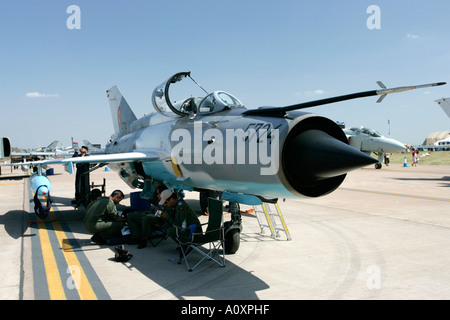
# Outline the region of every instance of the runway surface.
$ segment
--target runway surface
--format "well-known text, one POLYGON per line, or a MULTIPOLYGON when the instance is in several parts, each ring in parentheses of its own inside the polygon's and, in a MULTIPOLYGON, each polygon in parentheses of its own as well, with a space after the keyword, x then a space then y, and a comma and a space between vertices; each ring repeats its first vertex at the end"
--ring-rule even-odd
MULTIPOLYGON (((288 241, 283 233, 274 240, 268 231, 262 234, 255 215, 251 213, 243 213, 244 226, 239 251, 235 254, 226 256, 226 267, 222 268, 210 262, 205 262, 192 272, 187 271, 185 265, 177 264, 178 254, 175 243, 170 240, 163 241, 160 245, 139 250, 135 245, 125 245, 134 257, 127 263, 113 262, 114 247, 93 244, 82 223, 83 209, 75 210, 70 203, 74 194, 74 178, 56 166, 54 175, 49 177, 52 182, 51 194, 55 201, 49 223, 32 223, 35 219, 26 180, 0 180, 0 191, 2 198, 0 205, 0 271, 3 275, 0 286, 0 299, 24 300, 71 300, 148 299, 163 300, 206 299, 231 300, 368 299, 450 299, 450 274, 447 267, 450 263, 450 166, 406 167, 396 165, 378 170, 368 167, 350 173, 340 188, 329 195, 315 199, 280 200, 279 204, 292 239, 288 241)), ((127 194, 137 191, 127 187, 115 172, 97 170, 91 174, 91 181, 98 184, 106 177, 106 194, 118 188, 127 194)), ((198 193, 187 193, 186 198, 194 210, 199 210, 198 193)), ((128 196, 121 204, 130 205, 128 196)), ((206 222, 207 216, 200 216, 201 221, 206 222)), ((251 209, 242 205, 241 210, 251 209)))

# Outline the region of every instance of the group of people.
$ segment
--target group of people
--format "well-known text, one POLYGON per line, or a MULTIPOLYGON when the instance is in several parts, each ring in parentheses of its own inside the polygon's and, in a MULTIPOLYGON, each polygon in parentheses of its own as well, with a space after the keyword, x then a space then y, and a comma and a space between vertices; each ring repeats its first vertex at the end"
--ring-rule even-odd
POLYGON ((149 211, 133 211, 126 209, 120 215, 117 206, 124 198, 124 193, 120 190, 113 191, 109 197, 99 197, 87 206, 86 215, 84 221, 85 226, 88 231, 94 234, 91 239, 94 242, 100 244, 115 244, 113 239, 121 239, 128 244, 137 244, 139 249, 145 248, 152 232, 160 230, 173 239, 184 237, 188 237, 191 232, 201 232, 201 224, 196 214, 177 192, 169 190, 166 186, 162 185, 156 188, 155 197, 149 202, 153 205, 149 211), (129 228, 130 234, 125 237, 121 234, 125 225, 129 228))
MULTIPOLYGON (((94 234, 91 239, 94 243, 103 244, 119 244, 116 242, 125 241, 129 244, 137 244, 139 249, 145 248, 149 238, 154 231, 160 230, 173 239, 187 236, 192 232, 201 232, 201 224, 196 214, 177 192, 168 189, 164 184, 157 187, 150 202, 152 208, 147 211, 133 211, 128 208, 121 212, 118 211, 117 206, 125 197, 121 190, 115 190, 108 196, 104 196, 95 189, 90 192, 89 179, 89 164, 78 163, 76 168, 75 191, 75 199, 71 202, 77 207, 81 205, 86 206, 86 215, 84 221, 85 226, 88 231, 94 234), (126 225, 128 227, 129 233, 125 238, 122 233, 126 225)), ((76 151, 73 157, 82 157, 89 156, 87 147, 82 145, 80 152, 76 151)))

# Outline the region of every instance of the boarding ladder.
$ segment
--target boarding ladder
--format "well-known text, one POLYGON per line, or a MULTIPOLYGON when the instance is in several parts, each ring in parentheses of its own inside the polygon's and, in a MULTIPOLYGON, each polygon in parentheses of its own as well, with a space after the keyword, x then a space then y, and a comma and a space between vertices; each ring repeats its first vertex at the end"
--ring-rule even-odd
POLYGON ((278 204, 274 203, 262 202, 261 205, 254 205, 253 207, 259 224, 261 229, 261 233, 262 235, 267 227, 270 231, 273 239, 280 237, 280 231, 286 233, 287 240, 291 240, 291 237, 285 222, 278 204))

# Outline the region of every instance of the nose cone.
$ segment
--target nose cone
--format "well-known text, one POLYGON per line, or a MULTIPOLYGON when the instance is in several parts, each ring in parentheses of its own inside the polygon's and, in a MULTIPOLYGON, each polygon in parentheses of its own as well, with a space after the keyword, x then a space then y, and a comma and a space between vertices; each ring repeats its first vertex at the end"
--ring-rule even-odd
POLYGON ((294 175, 299 182, 301 181, 306 184, 325 179, 339 176, 356 169, 378 162, 377 160, 363 153, 358 150, 320 130, 312 129, 303 132, 293 139, 288 147, 290 155, 285 161, 288 170, 294 175))
POLYGON ((46 196, 47 195, 49 190, 48 189, 47 187, 41 187, 40 189, 39 187, 38 194, 44 196, 46 196))
POLYGON ((383 141, 382 146, 382 151, 391 153, 392 152, 398 152, 402 151, 406 148, 405 145, 396 140, 389 138, 387 138, 383 141))

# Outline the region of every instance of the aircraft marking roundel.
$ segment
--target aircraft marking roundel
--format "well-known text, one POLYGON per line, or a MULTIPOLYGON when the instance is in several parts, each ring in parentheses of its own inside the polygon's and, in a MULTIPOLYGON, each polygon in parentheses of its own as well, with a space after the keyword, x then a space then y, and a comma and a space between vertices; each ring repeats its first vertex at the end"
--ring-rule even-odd
POLYGON ((117 118, 119 130, 121 127, 121 119, 122 115, 121 111, 121 107, 119 105, 117 112, 117 118))

